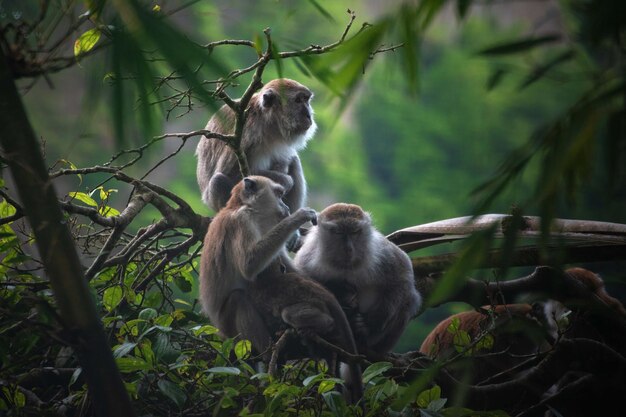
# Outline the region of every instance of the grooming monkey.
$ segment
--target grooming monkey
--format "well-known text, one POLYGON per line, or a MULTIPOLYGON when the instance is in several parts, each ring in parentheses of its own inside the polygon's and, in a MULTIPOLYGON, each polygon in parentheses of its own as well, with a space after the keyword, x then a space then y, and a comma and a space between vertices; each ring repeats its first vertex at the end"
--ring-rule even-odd
POLYGON ((393 348, 411 318, 415 316, 421 307, 422 299, 415 287, 412 265, 408 256, 373 227, 370 216, 357 205, 338 203, 328 207, 320 213, 317 227, 313 227, 305 237, 303 243, 294 260, 297 268, 306 275, 321 283, 332 291, 346 311, 360 352, 387 353, 393 348))
MULTIPOLYGON (((283 78, 270 81, 250 99, 247 118, 243 131, 241 142, 242 149, 247 158, 251 174, 266 176, 284 187, 285 193, 283 199, 292 213, 304 205, 306 197, 306 184, 298 152, 315 133, 316 127, 310 102, 313 94, 307 87, 295 81, 283 78)), ((231 148, 222 141, 203 137, 197 146, 196 153, 198 158, 197 177, 203 200, 209 207, 217 211, 226 205, 234 185, 242 179, 236 157, 231 148)), ((233 134, 235 126, 235 113, 225 105, 209 120, 206 130, 223 134, 233 134)))
MULTIPOLYGON (((348 352, 356 355, 357 350, 349 324, 341 307, 331 293, 322 286, 297 274, 284 247, 287 240, 300 226, 309 221, 315 223, 317 216, 313 209, 301 208, 291 215, 287 206, 282 200, 285 188, 265 177, 253 176, 245 178, 233 188, 231 197, 224 208, 220 210, 211 223, 205 238, 200 267, 200 302, 212 323, 219 328, 223 336, 230 337, 240 336, 251 341, 254 349, 261 353, 268 350, 273 334, 288 325, 300 331, 317 333, 348 352)), ((362 385, 359 365, 353 364, 349 366, 350 388, 350 399, 355 402, 362 397, 362 385)))

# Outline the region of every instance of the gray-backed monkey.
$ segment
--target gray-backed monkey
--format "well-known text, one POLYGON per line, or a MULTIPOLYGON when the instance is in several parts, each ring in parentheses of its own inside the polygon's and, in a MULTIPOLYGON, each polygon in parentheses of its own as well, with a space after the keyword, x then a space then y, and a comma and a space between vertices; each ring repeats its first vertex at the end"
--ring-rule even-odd
MULTIPOLYGON (((285 192, 283 199, 292 213, 305 204, 306 194, 306 184, 298 152, 314 134, 317 126, 313 118, 313 112, 310 102, 313 94, 307 87, 295 81, 283 78, 270 81, 251 98, 248 108, 248 113, 241 140, 242 149, 246 156, 251 174, 265 176, 284 186, 285 192)), ((197 170, 197 178, 203 201, 211 208, 217 211, 227 204, 232 187, 242 178, 235 155, 231 148, 219 140, 203 137, 197 146, 196 153, 198 159, 197 170)), ((234 134, 235 120, 234 112, 225 105, 208 122, 206 129, 210 131, 225 134, 234 134)))
MULTIPOLYGON (((223 336, 230 337, 240 336, 251 341, 254 349, 260 353, 267 350, 275 333, 287 324, 297 330, 319 334, 348 352, 356 354, 357 350, 349 324, 341 307, 331 293, 322 286, 296 273, 285 249, 286 241, 300 226, 309 221, 315 223, 317 216, 313 209, 301 208, 291 215, 287 206, 282 200, 285 188, 265 177, 251 176, 245 178, 233 188, 231 197, 225 207, 219 211, 209 226, 201 256, 200 275, 200 300, 204 310, 213 324, 219 328, 223 336)), ((353 363, 349 368, 351 400, 356 401, 362 396, 362 384, 359 366, 353 363)))
POLYGON ((408 256, 373 227, 370 216, 357 205, 338 203, 328 207, 320 213, 317 227, 312 227, 304 238, 304 242, 294 259, 296 267, 306 275, 321 283, 332 291, 346 311, 360 352, 388 353, 394 346, 408 323, 417 313, 421 307, 422 299, 415 287, 412 265, 408 256))

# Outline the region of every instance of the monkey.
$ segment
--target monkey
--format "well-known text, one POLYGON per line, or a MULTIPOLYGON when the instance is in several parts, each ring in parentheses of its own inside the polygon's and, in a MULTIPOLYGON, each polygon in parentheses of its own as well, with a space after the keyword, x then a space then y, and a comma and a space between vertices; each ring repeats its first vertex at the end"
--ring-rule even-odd
MULTIPOLYGON (((304 206, 306 199, 306 183, 298 153, 313 136, 317 128, 310 102, 314 94, 305 86, 293 80, 282 78, 270 81, 252 96, 247 109, 248 113, 241 139, 241 148, 246 156, 251 174, 266 176, 284 187, 285 191, 284 201, 292 213, 304 206)), ((197 164, 197 179, 203 202, 216 211, 222 208, 229 199, 231 189, 242 178, 236 157, 232 149, 224 141, 202 137, 196 148, 197 164)), ((223 134, 233 134, 235 126, 235 115, 232 109, 225 105, 207 122, 206 130, 223 134)))
POLYGON ((604 304, 618 317, 626 317, 626 310, 620 301, 608 294, 601 276, 583 268, 569 268, 564 271, 564 276, 580 284, 583 293, 572 293, 559 296, 559 300, 549 299, 528 304, 509 304, 492 306, 484 306, 477 311, 468 311, 455 314, 441 321, 424 340, 420 347, 419 351, 434 358, 445 360, 455 355, 458 351, 455 336, 459 331, 465 331, 472 340, 488 330, 489 325, 493 323, 493 328, 489 332, 493 337, 494 343, 490 348, 472 352, 473 358, 467 361, 461 361, 460 368, 467 366, 472 375, 472 380, 475 384, 490 376, 512 369, 532 355, 547 351, 561 338, 584 338, 610 342, 611 346, 624 349, 623 332, 617 332, 614 324, 607 323, 606 316, 587 309, 584 305, 592 297, 604 304), (455 320, 459 323, 457 329, 450 328, 450 324, 455 320))
POLYGON ((489 306, 484 306, 479 309, 457 313, 443 320, 429 333, 420 346, 419 351, 428 356, 441 360, 449 359, 458 355, 457 359, 445 369, 458 380, 468 376, 472 383, 478 383, 500 372, 512 369, 521 364, 531 355, 548 350, 555 337, 545 325, 550 319, 542 304, 533 305, 524 303, 489 306), (491 343, 474 344, 479 337, 490 338, 491 343), (455 322, 457 326, 450 326, 455 322))
POLYGON ((296 254, 294 260, 296 267, 305 275, 321 283, 332 291, 346 311, 356 339, 360 353, 384 354, 392 350, 408 323, 421 310, 422 298, 416 289, 411 261, 407 254, 385 238, 372 224, 371 216, 358 205, 337 203, 326 208, 320 213, 317 226, 312 227, 304 237, 302 246, 296 254))
MULTIPOLYGON (((290 235, 299 227, 308 222, 316 223, 317 213, 309 208, 300 208, 292 214, 282 199, 285 193, 284 187, 263 176, 245 177, 235 186, 225 207, 219 211, 210 224, 204 242, 200 263, 200 287, 199 296, 204 312, 218 329, 223 337, 240 337, 250 340, 254 350, 260 353, 268 351, 274 334, 287 325, 299 331, 319 334, 349 353, 357 354, 356 346, 347 318, 334 296, 321 285, 299 274, 286 252, 285 244, 290 235)), ((354 402, 361 398, 363 390, 360 369, 357 363, 351 363, 348 368, 350 380, 348 398, 354 402)))

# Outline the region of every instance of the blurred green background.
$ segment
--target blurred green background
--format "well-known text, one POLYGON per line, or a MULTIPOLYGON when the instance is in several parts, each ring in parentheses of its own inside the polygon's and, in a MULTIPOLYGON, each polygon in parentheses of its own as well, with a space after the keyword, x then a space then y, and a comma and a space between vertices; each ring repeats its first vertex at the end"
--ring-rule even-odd
MULTIPOLYGON (((534 64, 560 52, 558 43, 553 49, 533 50, 520 59, 485 57, 476 52, 488 46, 529 34, 576 33, 576 21, 554 1, 496 4, 471 8, 469 20, 460 22, 452 5, 437 17, 418 50, 420 64, 417 93, 408 88, 405 69, 401 67, 397 51, 378 54, 363 72, 363 80, 344 108, 334 94, 290 60, 282 62, 282 75, 307 85, 316 93, 313 103, 319 128, 316 136, 301 154, 309 189, 309 206, 319 210, 334 202, 357 203, 372 214, 376 226, 385 234, 409 226, 471 214, 476 203, 469 193, 492 175, 507 154, 527 140, 534 130, 561 114, 590 83, 585 74, 590 64, 583 54, 524 89, 519 87, 534 64)), ((222 39, 262 39, 262 30, 270 26, 275 43, 283 50, 333 42, 339 38, 348 20, 347 8, 356 12, 355 27, 371 22, 398 6, 399 2, 364 1, 306 1, 262 0, 200 1, 174 16, 175 23, 200 44, 222 39), (320 5, 328 14, 319 12, 320 5)), ((50 166, 62 158, 80 167, 105 163, 116 151, 107 93, 93 102, 89 102, 89 83, 103 83, 103 93, 109 88, 105 80, 94 75, 107 65, 105 56, 95 56, 73 68, 31 85, 30 79, 20 84, 27 91, 24 98, 32 123, 45 144, 46 157, 50 166)), ((608 189, 603 152, 599 152, 583 193, 576 201, 557 207, 557 217, 626 222, 626 189, 608 189)), ((177 193, 201 213, 210 214, 201 203, 195 177, 195 140, 189 140, 183 152, 149 175, 148 179, 177 193)), ((201 130, 213 111, 198 102, 189 113, 179 110, 163 116, 162 133, 201 130)), ((428 312, 413 322, 398 346, 397 351, 415 350, 436 320, 463 306, 447 306, 428 312)), ((529 196, 539 168, 532 165, 495 203, 490 211, 505 213, 529 196)), ((220 48, 219 58, 227 68, 244 68, 256 60, 250 48, 220 48)), ((174 139, 152 149, 129 173, 139 176, 180 143, 174 139)), ((99 179, 96 175, 83 183, 76 178, 60 186, 60 192, 91 190, 99 179)), ((146 211, 136 223, 138 228, 159 217, 158 213, 146 211)), ((114 198, 112 205, 121 208, 128 197, 122 189, 114 198)), ((273 62, 265 73, 265 81, 277 76, 278 69, 273 62)), ((138 145, 148 140, 137 130, 131 141, 138 145)), ((533 215, 531 203, 524 214, 533 215)), ((488 270, 476 274, 488 277, 488 270)), ((602 272, 603 265, 592 267, 602 272)))

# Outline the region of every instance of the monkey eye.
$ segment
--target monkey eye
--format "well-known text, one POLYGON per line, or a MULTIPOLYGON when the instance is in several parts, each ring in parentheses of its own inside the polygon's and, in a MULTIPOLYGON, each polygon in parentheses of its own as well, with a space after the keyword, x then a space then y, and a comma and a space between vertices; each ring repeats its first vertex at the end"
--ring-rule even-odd
POLYGON ((275 196, 279 198, 282 198, 284 195, 285 194, 284 189, 279 188, 275 188, 274 190, 275 196))
POLYGON ((296 103, 304 103, 308 102, 311 97, 311 94, 305 93, 299 93, 296 97, 295 99, 296 103))

